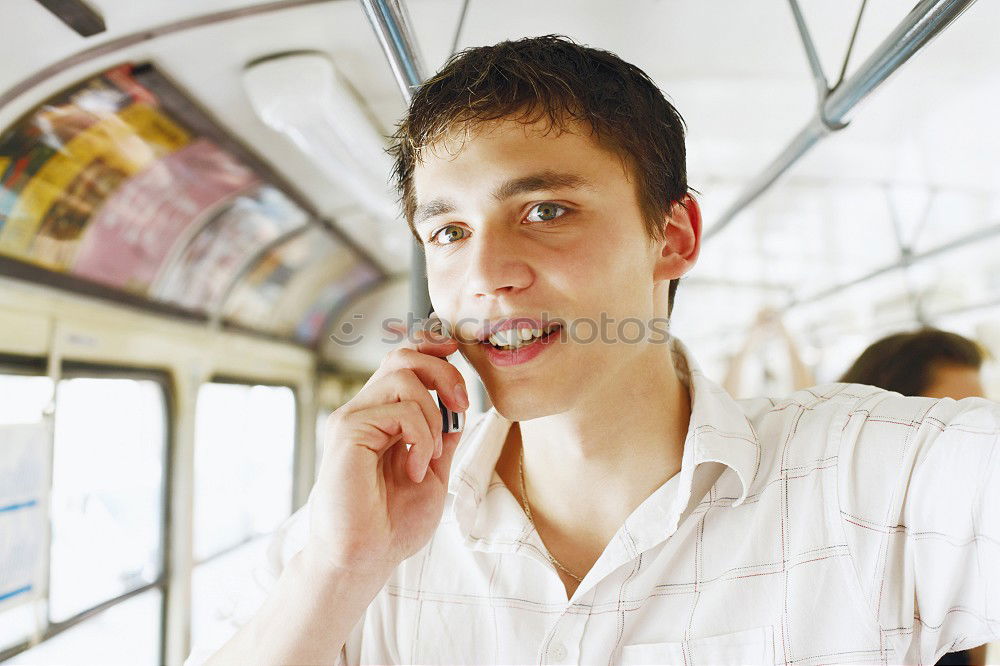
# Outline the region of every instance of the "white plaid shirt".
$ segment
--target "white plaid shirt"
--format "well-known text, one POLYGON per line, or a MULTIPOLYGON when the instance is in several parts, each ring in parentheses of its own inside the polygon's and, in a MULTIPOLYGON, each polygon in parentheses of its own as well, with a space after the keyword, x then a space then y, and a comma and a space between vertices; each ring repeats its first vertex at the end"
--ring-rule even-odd
MULTIPOLYGON (((356 627, 340 657, 348 663, 519 664, 931 664, 942 654, 1000 638, 1000 487, 998 442, 1000 405, 977 398, 960 401, 902 397, 864 385, 829 384, 801 391, 783 400, 735 400, 702 374, 679 342, 674 347, 679 373, 692 391, 692 413, 680 471, 632 512, 569 600, 539 536, 494 469, 511 423, 492 410, 468 428, 455 460, 443 520, 427 546, 399 566, 356 627)), ((267 581, 304 542, 307 519, 301 510, 275 535, 267 581)), ((213 645, 191 657, 195 665, 251 614, 260 597, 235 616, 213 645)))

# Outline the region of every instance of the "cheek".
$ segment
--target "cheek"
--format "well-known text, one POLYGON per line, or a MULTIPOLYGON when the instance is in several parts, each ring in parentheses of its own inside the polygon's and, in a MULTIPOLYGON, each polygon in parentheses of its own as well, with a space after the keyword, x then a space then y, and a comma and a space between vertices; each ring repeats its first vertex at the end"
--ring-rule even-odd
POLYGON ((427 266, 427 275, 428 291, 432 302, 437 312, 442 316, 450 318, 456 312, 461 301, 461 286, 463 282, 454 275, 454 270, 444 269, 427 266))

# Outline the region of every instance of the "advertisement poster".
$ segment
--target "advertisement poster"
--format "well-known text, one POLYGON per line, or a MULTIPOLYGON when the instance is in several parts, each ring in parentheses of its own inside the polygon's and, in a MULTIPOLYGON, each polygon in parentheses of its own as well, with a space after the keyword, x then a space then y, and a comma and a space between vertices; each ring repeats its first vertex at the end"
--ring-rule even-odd
POLYGON ((295 322, 288 324, 288 311, 300 312, 308 306, 308 302, 301 301, 309 296, 296 295, 290 286, 305 275, 307 266, 323 260, 336 261, 335 246, 327 234, 320 229, 315 228, 266 253, 248 273, 233 293, 226 306, 225 315, 226 319, 251 328, 258 328, 280 335, 288 332, 295 322))
POLYGON ((355 291, 382 277, 375 267, 325 231, 309 232, 295 240, 292 236, 310 221, 306 208, 272 184, 279 181, 257 158, 206 117, 188 97, 150 65, 125 64, 93 76, 50 98, 0 134, 0 254, 62 274, 209 315, 221 311, 232 321, 308 343, 319 335, 327 316, 355 291))
POLYGON ((380 280, 381 276, 373 266, 366 262, 355 261, 338 275, 334 276, 323 286, 314 302, 306 311, 296 326, 294 334, 296 340, 307 344, 314 345, 319 342, 318 338, 325 329, 327 324, 354 295, 372 286, 380 280))
POLYGON ((279 191, 269 186, 264 186, 251 195, 238 197, 206 224, 180 254, 177 260, 168 262, 166 272, 157 279, 149 292, 153 297, 187 308, 210 313, 219 307, 228 287, 244 267, 248 259, 253 257, 264 247, 282 235, 306 224, 308 220, 307 215, 279 191))
POLYGON ((72 270, 73 274, 144 295, 173 248, 189 238, 198 221, 238 193, 259 183, 253 173, 207 139, 199 139, 158 161, 126 182, 105 201, 90 223, 90 228, 78 248, 72 270))
POLYGON ((381 276, 371 265, 359 262, 358 258, 325 230, 314 228, 267 254, 233 293, 225 312, 226 318, 242 325, 266 330, 276 335, 293 337, 301 342, 312 343, 318 335, 329 312, 369 281, 375 281, 381 276), (310 325, 302 327, 303 320, 309 321, 310 325))
POLYGON ((39 579, 43 572, 41 568, 48 556, 45 552, 48 521, 44 500, 47 492, 46 482, 49 466, 50 437, 48 426, 44 423, 28 424, 0 425, 0 610, 36 599, 42 591, 39 579))
POLYGON ((162 157, 177 150, 191 141, 187 132, 157 109, 155 97, 130 78, 127 65, 98 76, 51 100, 6 131, 0 139, 0 166, 6 165, 0 177, 0 253, 57 270, 64 270, 71 264, 74 253, 97 210, 124 182, 162 157))

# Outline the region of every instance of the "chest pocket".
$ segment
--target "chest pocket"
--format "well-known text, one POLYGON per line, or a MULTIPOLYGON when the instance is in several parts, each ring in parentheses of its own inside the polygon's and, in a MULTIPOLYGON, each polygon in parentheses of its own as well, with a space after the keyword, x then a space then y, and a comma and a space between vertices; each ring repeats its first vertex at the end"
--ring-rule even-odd
POLYGON ((679 642, 629 645, 622 648, 621 663, 628 666, 641 665, 716 666, 770 664, 774 664, 773 627, 761 627, 728 634, 679 642))

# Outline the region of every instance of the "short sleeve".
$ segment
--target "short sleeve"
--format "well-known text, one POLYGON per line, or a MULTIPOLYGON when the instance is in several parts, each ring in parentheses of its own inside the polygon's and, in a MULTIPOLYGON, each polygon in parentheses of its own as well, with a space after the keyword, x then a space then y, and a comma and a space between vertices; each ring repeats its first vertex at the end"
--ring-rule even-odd
POLYGON ((880 625, 882 634, 906 663, 934 663, 942 654, 979 645, 1000 638, 1000 482, 998 442, 1000 438, 1000 404, 972 397, 961 401, 905 397, 881 391, 861 399, 844 418, 838 457, 838 490, 841 520, 862 591, 880 625))
MULTIPOLYGON (((304 547, 308 533, 308 503, 284 522, 273 534, 263 557, 255 566, 250 580, 240 587, 238 595, 214 614, 217 619, 213 625, 205 631, 207 637, 196 645, 183 666, 201 666, 231 638, 234 634, 252 618, 261 607, 280 577, 287 563, 304 547)), ((364 620, 363 616, 350 635, 335 664, 358 663, 361 636, 364 620)))

